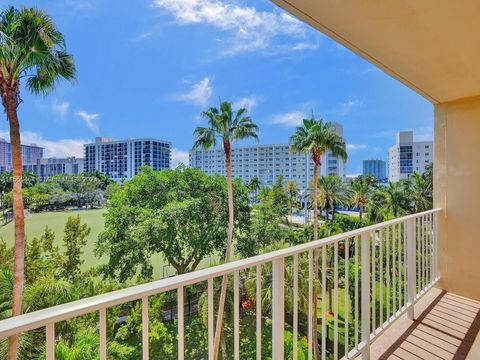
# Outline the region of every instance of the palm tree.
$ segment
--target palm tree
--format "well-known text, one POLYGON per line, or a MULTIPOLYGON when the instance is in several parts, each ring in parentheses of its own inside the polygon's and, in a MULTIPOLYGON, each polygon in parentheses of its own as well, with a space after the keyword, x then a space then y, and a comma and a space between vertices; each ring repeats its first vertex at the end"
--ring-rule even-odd
POLYGON ((432 190, 433 186, 431 179, 428 172, 421 174, 415 171, 409 178, 407 191, 412 202, 412 208, 413 212, 420 212, 428 210, 433 208, 433 195, 432 190))
POLYGON ((347 204, 349 200, 349 196, 348 189, 343 182, 338 176, 330 175, 320 178, 318 185, 318 196, 320 204, 320 208, 324 209, 326 214, 325 218, 328 222, 329 216, 328 214, 331 209, 332 211, 332 221, 334 218, 335 207, 340 204, 340 205, 347 204))
POLYGON ((405 186, 408 181, 389 182, 385 190, 386 200, 386 205, 388 210, 395 218, 408 212, 407 210, 409 205, 409 201, 405 190, 405 186))
POLYGON ((248 187, 252 193, 254 202, 256 202, 257 194, 261 187, 260 186, 260 182, 258 177, 256 176, 252 178, 248 184, 248 187))
POLYGON ((373 192, 374 187, 368 177, 360 176, 354 179, 350 183, 350 187, 352 191, 352 201, 353 205, 359 209, 359 219, 362 220, 363 214, 369 202, 373 192))
MULTIPOLYGON (((339 135, 335 133, 330 122, 324 122, 323 119, 315 119, 312 114, 312 119, 304 119, 302 125, 297 128, 295 133, 290 138, 290 152, 310 153, 314 163, 313 180, 313 201, 314 223, 314 240, 318 240, 318 171, 321 164, 321 158, 327 151, 331 151, 332 155, 347 160, 346 146, 344 140, 339 135)), ((314 330, 314 334, 317 334, 317 310, 318 299, 315 295, 313 307, 314 311, 314 330)), ((313 336, 313 343, 315 351, 315 358, 319 359, 318 342, 317 336, 313 336)), ((315 251, 315 273, 318 274, 318 255, 315 251)))
POLYGON ((294 181, 288 181, 285 186, 285 188, 289 198, 290 217, 290 221, 292 221, 293 215, 293 206, 294 204, 297 200, 299 193, 298 184, 294 181))
MULTIPOLYGON (((197 127, 194 132, 195 141, 192 149, 200 149, 207 150, 216 145, 218 139, 222 144, 225 155, 226 165, 228 196, 229 218, 225 259, 226 262, 230 261, 232 243, 234 226, 234 212, 231 163, 231 146, 233 141, 250 138, 258 139, 258 127, 247 114, 247 109, 243 107, 234 112, 231 102, 221 102, 219 109, 214 107, 202 113, 202 116, 208 120, 208 127, 197 127)), ((222 291, 220 296, 216 330, 215 335, 215 360, 218 356, 218 353, 222 331, 223 313, 228 282, 227 276, 223 276, 222 283, 222 291)))
MULTIPOLYGON (((72 81, 75 77, 75 67, 72 56, 66 52, 64 37, 56 28, 51 18, 40 10, 33 8, 25 8, 17 9, 10 7, 0 13, 0 87, 2 102, 9 122, 13 169, 13 201, 15 229, 14 274, 14 283, 12 305, 12 316, 21 315, 23 293, 24 241, 24 212, 22 194, 22 166, 20 134, 17 110, 21 102, 20 91, 22 79, 26 79, 25 85, 27 90, 35 94, 47 94, 54 88, 57 81, 62 78, 72 81)), ((12 335, 9 342, 9 353, 10 359, 16 359, 17 337, 12 335)))

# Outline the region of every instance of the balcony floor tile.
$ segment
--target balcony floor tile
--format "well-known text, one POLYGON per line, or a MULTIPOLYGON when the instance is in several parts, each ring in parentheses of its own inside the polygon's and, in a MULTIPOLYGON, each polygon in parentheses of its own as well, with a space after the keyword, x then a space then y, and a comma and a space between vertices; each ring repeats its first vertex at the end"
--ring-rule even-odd
POLYGON ((433 288, 416 304, 415 309, 416 320, 412 321, 408 320, 405 316, 400 319, 387 330, 371 345, 371 359, 384 360, 388 359, 403 360, 459 360, 463 359, 474 360, 480 360, 480 302, 437 289, 433 288))

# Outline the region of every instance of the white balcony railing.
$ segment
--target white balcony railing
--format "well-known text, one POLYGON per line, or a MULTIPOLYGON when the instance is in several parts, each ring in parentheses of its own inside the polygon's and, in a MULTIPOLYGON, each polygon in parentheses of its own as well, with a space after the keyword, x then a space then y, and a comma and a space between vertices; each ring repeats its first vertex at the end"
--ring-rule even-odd
MULTIPOLYGON (((240 280, 240 271, 251 268, 256 269, 256 294, 259 299, 261 292, 262 265, 271 266, 272 302, 271 316, 272 324, 272 359, 284 359, 284 335, 286 310, 294 317, 291 326, 293 334, 293 359, 297 358, 299 331, 299 266, 303 274, 308 274, 307 280, 302 275, 300 281, 308 281, 307 319, 308 323, 306 336, 308 340, 308 358, 312 360, 314 349, 311 335, 314 329, 313 304, 314 291, 320 296, 321 317, 317 335, 321 358, 352 358, 360 355, 368 360, 370 344, 403 313, 413 319, 413 304, 439 280, 437 221, 440 209, 429 211, 404 217, 319 240, 269 253, 88 298, 0 321, 0 339, 42 327, 46 328, 46 351, 48 360, 54 360, 55 337, 55 324, 81 315, 99 312, 100 359, 107 359, 107 327, 106 310, 110 307, 136 300, 142 300, 142 345, 143 359, 149 359, 148 301, 150 296, 173 290, 178 292, 178 359, 184 359, 184 307, 183 290, 186 286, 207 281, 208 303, 208 358, 213 360, 214 338, 214 278, 226 275, 233 275, 234 302, 233 334, 234 342, 234 359, 240 359, 240 280), (327 274, 333 281, 333 340, 327 346, 326 318, 327 274), (340 315, 344 318, 343 342, 339 341, 339 303, 344 305, 344 312, 340 315), (285 309, 285 289, 293 291, 293 305, 291 309, 285 309), (285 265, 292 266, 292 284, 285 285, 285 265), (343 260, 344 271, 339 272, 339 257, 343 260), (340 282, 344 293, 344 299, 339 299, 340 282), (354 294, 353 301, 349 300, 349 293, 354 294), (318 260, 318 273, 314 271, 318 260)), ((257 359, 261 359, 262 337, 262 316, 261 301, 256 301, 256 339, 257 359)))

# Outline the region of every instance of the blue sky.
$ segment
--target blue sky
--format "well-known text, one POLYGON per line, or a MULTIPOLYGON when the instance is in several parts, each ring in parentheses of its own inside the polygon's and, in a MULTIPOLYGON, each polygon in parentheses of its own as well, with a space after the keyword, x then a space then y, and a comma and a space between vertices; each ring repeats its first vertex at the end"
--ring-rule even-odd
MULTIPOLYGON (((200 112, 224 99, 249 107, 251 116, 259 126, 261 143, 286 143, 301 118, 313 111, 316 116, 343 123, 349 153, 348 174, 361 173, 361 159, 387 157, 387 148, 393 144, 396 130, 413 129, 418 139, 432 139, 433 110, 431 104, 409 89, 317 31, 300 22, 266 0, 49 0, 8 2, 0 0, 0 5, 35 6, 46 11, 65 35, 68 49, 74 56, 78 71, 76 84, 60 83, 54 92, 47 97, 34 97, 23 91, 20 112, 23 142, 44 145, 49 156, 82 155, 82 144, 99 135, 118 138, 137 137, 155 137, 172 141, 175 161, 185 160, 192 143, 192 133, 195 127, 204 124, 200 112)), ((7 137, 7 125, 6 121, 0 123, 0 136, 7 137)))

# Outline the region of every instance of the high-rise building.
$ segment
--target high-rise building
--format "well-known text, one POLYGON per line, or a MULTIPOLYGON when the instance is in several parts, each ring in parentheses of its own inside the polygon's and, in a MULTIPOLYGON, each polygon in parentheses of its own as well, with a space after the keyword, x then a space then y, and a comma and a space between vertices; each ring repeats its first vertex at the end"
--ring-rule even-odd
POLYGON ((387 179, 386 170, 386 161, 382 160, 370 159, 372 160, 363 160, 363 170, 362 174, 365 175, 372 175, 380 181, 384 181, 387 179))
MULTIPOLYGON (((43 148, 33 144, 30 145, 21 145, 22 164, 27 165, 34 164, 43 157, 43 148)), ((4 139, 0 138, 0 172, 8 171, 12 170, 13 165, 12 162, 12 157, 11 144, 4 139)))
MULTIPOLYGON (((274 144, 270 145, 264 145, 242 146, 232 148, 232 177, 239 178, 246 182, 257 176, 262 186, 271 186, 279 175, 283 175, 285 181, 291 180, 296 182, 300 190, 306 190, 312 177, 314 165, 310 154, 290 153, 288 144, 274 144)), ((197 167, 209 174, 218 174, 226 176, 225 163, 225 157, 223 149, 212 149, 208 151, 198 150, 189 152, 189 163, 190 167, 197 167)), ((320 175, 336 175, 345 180, 346 172, 346 164, 342 159, 335 157, 329 152, 322 156, 319 172, 320 175)), ((335 130, 339 135, 343 137, 343 129, 340 124, 334 123, 335 130)))
POLYGON ((130 179, 138 173, 141 166, 147 165, 156 170, 169 169, 171 161, 171 142, 151 138, 147 138, 120 140, 116 140, 111 138, 97 137, 94 143, 84 144, 84 172, 90 172, 99 171, 107 175, 113 180, 130 179))
POLYGON ((397 137, 396 144, 389 148, 389 164, 388 168, 389 176, 389 181, 396 181, 408 178, 414 171, 421 173, 425 172, 425 167, 433 161, 433 141, 413 141, 414 136, 413 131, 403 131, 397 133, 397 137))
POLYGON ((55 175, 68 174, 78 174, 83 173, 84 167, 84 158, 68 157, 66 158, 47 158, 37 159, 37 162, 34 164, 29 164, 23 165, 24 171, 28 171, 36 173, 40 179, 44 180, 50 177, 55 175))

